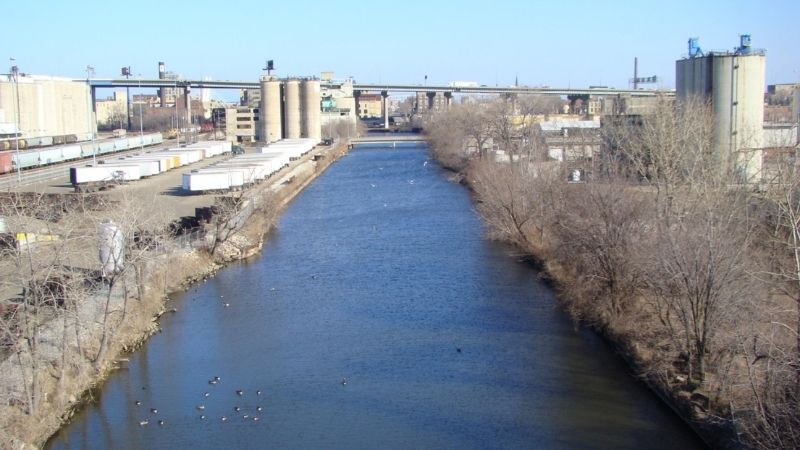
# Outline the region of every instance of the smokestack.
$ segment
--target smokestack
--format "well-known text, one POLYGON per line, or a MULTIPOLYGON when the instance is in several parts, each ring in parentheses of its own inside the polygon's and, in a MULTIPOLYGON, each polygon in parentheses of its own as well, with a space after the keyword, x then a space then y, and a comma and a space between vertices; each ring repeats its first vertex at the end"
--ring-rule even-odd
MULTIPOLYGON (((166 107, 166 89, 162 87, 158 91, 160 103, 161 108, 166 107)), ((162 80, 166 78, 165 69, 165 62, 159 62, 158 65, 159 79, 162 80)))

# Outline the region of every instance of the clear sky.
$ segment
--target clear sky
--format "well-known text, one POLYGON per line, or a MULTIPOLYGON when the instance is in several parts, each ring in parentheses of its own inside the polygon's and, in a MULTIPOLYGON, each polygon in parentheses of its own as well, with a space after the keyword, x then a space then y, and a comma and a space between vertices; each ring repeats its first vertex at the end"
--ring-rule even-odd
POLYGON ((703 50, 728 50, 738 45, 738 34, 751 33, 753 47, 767 49, 767 84, 800 81, 800 0, 630 1, 536 1, 406 0, 334 1, 299 0, 265 1, 89 0, 27 0, 1 3, 3 22, 2 47, 7 66, 12 56, 23 73, 85 78, 85 65, 94 65, 97 77, 118 77, 121 66, 130 66, 133 74, 156 79, 158 61, 165 61, 168 70, 196 80, 205 76, 221 80, 257 80, 267 59, 274 59, 278 75, 318 75, 321 70, 334 70, 338 78, 353 76, 357 82, 423 83, 426 74, 430 85, 458 80, 490 85, 512 85, 517 76, 520 84, 583 87, 596 84, 625 88, 632 74, 634 55, 639 57, 639 76, 657 75, 663 79, 662 87, 674 87, 674 61, 687 54, 687 38, 697 36, 703 50))

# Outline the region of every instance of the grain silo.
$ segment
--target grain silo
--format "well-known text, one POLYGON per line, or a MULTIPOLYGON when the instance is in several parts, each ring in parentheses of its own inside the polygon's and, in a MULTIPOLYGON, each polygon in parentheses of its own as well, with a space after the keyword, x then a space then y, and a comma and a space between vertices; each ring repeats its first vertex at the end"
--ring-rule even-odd
POLYGON ((277 77, 265 76, 261 78, 260 88, 261 86, 260 113, 259 111, 260 133, 259 140, 266 142, 273 142, 282 139, 281 90, 281 84, 277 77))
POLYGON ((750 48, 750 35, 741 35, 740 45, 732 52, 714 52, 704 53, 697 45, 696 39, 689 39, 689 57, 676 62, 676 89, 678 98, 685 99, 695 97, 703 101, 710 101, 714 117, 713 137, 715 149, 721 154, 725 152, 735 155, 737 173, 747 182, 758 182, 761 175, 763 136, 763 100, 765 80, 765 51, 750 48))
POLYGON ((313 139, 315 143, 321 142, 321 97, 320 84, 319 80, 309 79, 303 81, 301 88, 302 114, 302 121, 301 134, 303 138, 308 138, 313 139))
POLYGON ((284 87, 285 96, 284 113, 286 138, 291 139, 296 139, 301 137, 301 113, 300 90, 300 83, 298 79, 286 79, 284 87))

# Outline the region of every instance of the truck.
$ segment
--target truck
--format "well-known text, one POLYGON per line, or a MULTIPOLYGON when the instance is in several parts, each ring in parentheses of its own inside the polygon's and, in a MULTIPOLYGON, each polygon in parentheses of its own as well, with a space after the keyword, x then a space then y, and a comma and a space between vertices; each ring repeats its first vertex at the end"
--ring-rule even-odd
POLYGON ((456 88, 475 88, 480 87, 479 83, 472 81, 453 81, 448 84, 449 87, 456 88))

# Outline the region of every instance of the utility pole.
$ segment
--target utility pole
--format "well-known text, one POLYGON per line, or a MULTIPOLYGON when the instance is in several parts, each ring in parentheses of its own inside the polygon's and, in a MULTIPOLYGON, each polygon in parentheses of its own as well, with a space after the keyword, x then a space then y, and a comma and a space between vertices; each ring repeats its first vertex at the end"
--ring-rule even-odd
POLYGON ((94 112, 94 91, 90 85, 90 79, 95 73, 93 66, 87 65, 86 67, 87 79, 86 77, 89 101, 89 106, 87 111, 88 115, 88 125, 92 148, 93 164, 96 164, 95 134, 96 132, 96 124, 93 119, 95 117, 94 112))
POLYGON ((140 99, 139 108, 140 130, 140 150, 143 151, 143 116, 142 112, 143 104, 141 92, 141 74, 138 75, 139 81, 140 99))
POLYGON ((21 133, 19 132, 20 122, 20 113, 19 96, 18 81, 19 71, 18 66, 14 64, 15 60, 14 58, 10 58, 11 63, 12 61, 11 73, 14 83, 14 87, 15 97, 14 101, 15 109, 14 113, 15 123, 15 150, 17 158, 17 167, 18 183, 21 183, 21 171, 19 145, 19 141, 21 133))

